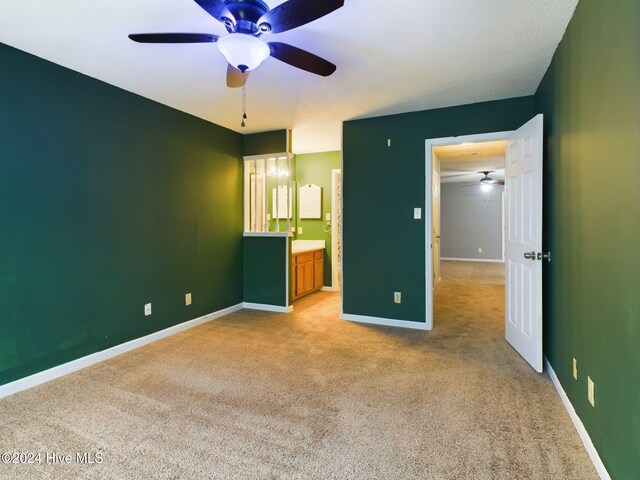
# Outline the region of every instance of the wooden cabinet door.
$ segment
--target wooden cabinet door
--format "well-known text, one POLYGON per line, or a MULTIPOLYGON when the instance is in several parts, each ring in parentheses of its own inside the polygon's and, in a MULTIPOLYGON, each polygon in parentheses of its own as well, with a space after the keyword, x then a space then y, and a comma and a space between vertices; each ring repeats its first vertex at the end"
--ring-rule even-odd
POLYGON ((323 263, 322 259, 318 260, 315 260, 313 270, 314 268, 314 276, 313 289, 321 289, 324 285, 323 263))
POLYGON ((296 273, 295 278, 296 276, 295 291, 295 297, 298 297, 302 295, 306 292, 305 287, 305 276, 304 272, 305 264, 299 264, 295 266, 296 273))
POLYGON ((316 251, 297 254, 292 256, 292 299, 296 299, 299 297, 311 292, 322 288, 324 283, 323 266, 323 251, 316 251))
POLYGON ((323 259, 324 252, 321 250, 314 252, 313 260, 314 264, 314 273, 313 288, 314 290, 321 289, 324 285, 323 259))
POLYGON ((313 290, 314 280, 313 262, 304 262, 304 282, 305 294, 313 290))

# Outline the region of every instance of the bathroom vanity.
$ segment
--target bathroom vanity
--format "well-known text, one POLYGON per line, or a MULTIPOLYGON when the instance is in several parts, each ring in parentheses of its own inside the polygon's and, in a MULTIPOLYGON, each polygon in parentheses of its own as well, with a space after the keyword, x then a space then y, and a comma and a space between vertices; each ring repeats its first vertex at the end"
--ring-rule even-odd
POLYGON ((291 296, 293 300, 323 288, 323 261, 325 245, 325 240, 294 240, 292 244, 291 273, 291 296))

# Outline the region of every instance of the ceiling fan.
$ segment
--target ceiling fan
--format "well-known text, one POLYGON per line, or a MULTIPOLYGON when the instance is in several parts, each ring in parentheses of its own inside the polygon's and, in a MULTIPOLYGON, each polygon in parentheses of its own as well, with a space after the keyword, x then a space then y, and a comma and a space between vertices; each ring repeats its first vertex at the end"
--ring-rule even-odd
MULTIPOLYGON (((494 171, 482 171, 478 174, 482 174, 485 176, 479 180, 481 187, 486 190, 490 189, 492 185, 503 185, 506 183, 502 180, 496 180, 488 176, 494 171)), ((478 183, 474 182, 462 187, 465 188, 470 187, 478 185, 478 183)))
POLYGON ((266 33, 278 33, 293 29, 318 19, 336 10, 344 5, 344 0, 289 0, 271 10, 263 0, 194 0, 200 7, 225 26, 229 34, 222 36, 206 33, 141 33, 128 35, 131 40, 142 43, 208 43, 217 42, 218 48, 228 61, 227 76, 227 85, 232 88, 243 87, 251 70, 255 69, 269 56, 300 69, 322 76, 329 76, 335 72, 336 66, 330 62, 309 52, 281 42, 265 42, 259 37, 266 33))

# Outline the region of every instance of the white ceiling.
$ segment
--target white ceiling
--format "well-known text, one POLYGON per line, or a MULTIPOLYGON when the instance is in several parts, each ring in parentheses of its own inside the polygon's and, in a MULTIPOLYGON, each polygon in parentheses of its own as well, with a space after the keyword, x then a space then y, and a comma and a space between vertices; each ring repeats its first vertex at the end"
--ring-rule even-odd
MULTIPOLYGON (((345 6, 320 20, 281 34, 263 36, 304 48, 337 64, 337 73, 325 79, 296 69, 271 58, 253 72, 248 83, 248 128, 240 129, 241 91, 225 87, 226 62, 214 44, 170 45, 136 44, 127 38, 128 33, 167 32, 227 33, 223 27, 191 0, 55 0, 0 0, 0 41, 69 68, 226 127, 247 133, 287 128, 293 129, 294 152, 301 153, 341 149, 341 123, 346 120, 534 94, 578 2, 573 0, 345 0, 345 6)), ((284 0, 265 0, 273 8, 284 0)))
POLYGON ((434 152, 440 161, 441 179, 443 183, 479 181, 484 175, 478 172, 491 171, 490 177, 497 180, 504 180, 504 175, 506 147, 506 141, 492 141, 486 142, 466 143, 446 146, 434 147, 434 152))

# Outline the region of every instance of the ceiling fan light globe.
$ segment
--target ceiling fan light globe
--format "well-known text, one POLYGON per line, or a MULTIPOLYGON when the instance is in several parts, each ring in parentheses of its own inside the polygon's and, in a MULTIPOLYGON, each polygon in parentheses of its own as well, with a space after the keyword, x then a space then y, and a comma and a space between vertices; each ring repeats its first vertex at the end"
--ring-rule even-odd
POLYGON ((258 67, 270 54, 270 47, 263 41, 249 34, 237 33, 233 33, 218 39, 217 45, 219 50, 227 60, 229 64, 242 71, 252 70, 258 67))
POLYGON ((487 192, 491 191, 492 187, 492 184, 488 183, 484 183, 481 185, 481 189, 483 192, 487 192))

